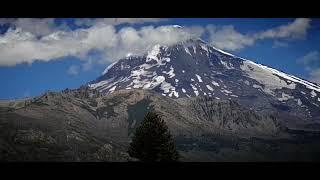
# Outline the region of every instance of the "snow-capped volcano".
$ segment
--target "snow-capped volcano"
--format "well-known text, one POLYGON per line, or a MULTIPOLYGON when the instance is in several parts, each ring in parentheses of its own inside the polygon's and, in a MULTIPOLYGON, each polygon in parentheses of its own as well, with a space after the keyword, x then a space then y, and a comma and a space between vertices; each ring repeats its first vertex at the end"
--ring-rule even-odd
POLYGON ((187 41, 170 46, 165 46, 155 45, 152 50, 147 53, 143 56, 131 56, 121 59, 107 67, 102 76, 88 85, 90 87, 106 93, 111 93, 117 90, 124 89, 151 89, 165 96, 173 98, 200 96, 207 96, 218 99, 234 99, 247 106, 256 110, 267 111, 274 109, 286 111, 293 115, 298 114, 307 117, 318 117, 320 114, 320 86, 316 84, 282 72, 277 70, 236 56, 209 45, 201 40, 197 39, 187 41))

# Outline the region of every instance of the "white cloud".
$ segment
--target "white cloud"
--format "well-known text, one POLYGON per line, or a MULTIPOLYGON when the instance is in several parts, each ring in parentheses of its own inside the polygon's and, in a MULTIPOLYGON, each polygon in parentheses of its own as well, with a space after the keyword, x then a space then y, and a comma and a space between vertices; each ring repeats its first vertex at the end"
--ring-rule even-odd
POLYGON ((278 38, 304 38, 307 33, 308 28, 309 30, 311 20, 306 18, 297 18, 291 23, 274 28, 264 31, 261 32, 254 35, 256 39, 264 39, 271 38, 269 39, 278 38))
MULTIPOLYGON (((233 51, 242 49, 248 46, 252 46, 257 40, 272 39, 302 39, 307 35, 307 31, 310 27, 311 19, 301 18, 297 18, 291 23, 270 29, 259 32, 248 34, 244 34, 239 32, 232 26, 223 26, 219 28, 215 26, 206 26, 209 33, 209 37, 211 44, 217 47, 225 50, 229 50, 233 51)), ((282 45, 284 47, 283 42, 281 45, 277 43, 273 45, 279 47, 282 45)))
POLYGON ((298 63, 303 64, 305 68, 309 73, 309 79, 314 82, 320 83, 320 52, 318 51, 311 51, 301 58, 297 60, 298 63))
POLYGON ((75 18, 75 23, 77 26, 81 26, 83 25, 88 26, 92 26, 97 24, 112 25, 118 25, 127 23, 130 24, 140 24, 148 22, 157 22, 164 21, 167 19, 155 18, 77 18, 76 20, 75 18))
POLYGON ((247 35, 242 34, 236 31, 234 27, 232 25, 220 27, 210 25, 206 27, 209 33, 209 42, 213 45, 219 48, 226 50, 230 50, 232 51, 241 49, 247 46, 250 46, 254 44, 255 40, 251 37, 247 35))
POLYGON ((73 75, 77 75, 79 73, 80 69, 80 67, 76 65, 72 65, 68 68, 67 72, 68 74, 73 75))
POLYGON ((298 62, 310 67, 319 66, 320 68, 320 52, 318 51, 312 51, 308 53, 304 56, 298 60, 298 62))
POLYGON ((92 60, 88 60, 88 61, 82 64, 82 67, 83 71, 90 71, 93 67, 93 61, 92 60))
POLYGON ((141 55, 157 44, 164 45, 170 45, 192 38, 197 38, 207 33, 209 34, 209 42, 219 48, 233 51, 242 49, 248 46, 252 46, 257 40, 283 38, 301 38, 306 35, 310 20, 308 19, 297 19, 291 23, 271 29, 251 34, 246 34, 239 32, 232 26, 225 26, 219 27, 210 25, 205 28, 198 26, 180 28, 172 26, 161 26, 157 27, 151 26, 143 26, 139 29, 135 29, 131 27, 124 27, 117 31, 115 25, 127 23, 132 24, 147 22, 157 22, 163 19, 143 18, 119 18, 118 20, 112 18, 110 19, 78 19, 75 24, 88 24, 90 27, 70 30, 66 24, 62 24, 56 27, 52 24, 54 19, 0 19, 0 23, 12 23, 16 25, 15 29, 10 28, 6 33, 0 36, 0 66, 11 66, 22 63, 31 63, 36 60, 43 61, 48 61, 53 60, 67 56, 75 56, 86 62, 83 66, 84 70, 90 70, 93 62, 90 58, 92 51, 98 52, 101 56, 98 62, 112 62, 124 57, 129 53, 141 55))
POLYGON ((278 48, 287 47, 290 45, 286 42, 283 42, 279 41, 275 40, 277 41, 274 41, 272 48, 278 48))
POLYGON ((79 29, 72 31, 64 31, 60 30, 43 37, 39 39, 33 34, 18 28, 14 30, 9 29, 7 33, 0 37, 0 65, 13 65, 25 62, 30 63, 37 60, 47 61, 67 56, 75 56, 85 60, 87 59, 87 55, 93 50, 101 52, 104 56, 104 61, 114 61, 125 56, 129 52, 136 54, 142 54, 148 50, 156 44, 169 45, 198 36, 199 36, 199 29, 195 28, 187 29, 176 28, 172 26, 159 26, 161 27, 145 26, 138 30, 128 27, 123 28, 117 32, 114 26, 109 25, 99 24, 86 29, 79 29))
POLYGON ((29 32, 38 37, 40 36, 44 36, 52 33, 55 31, 63 29, 65 30, 69 28, 63 25, 65 24, 60 25, 62 26, 57 26, 54 21, 55 21, 54 18, 41 18, 43 19, 37 18, 0 18, 0 25, 3 24, 7 24, 7 23, 14 27, 19 28, 23 31, 25 32, 29 32))
POLYGON ((320 68, 318 69, 312 70, 310 73, 310 80, 312 81, 320 84, 320 68))
MULTIPOLYGON (((62 22, 58 27, 55 23, 55 19, 53 18, 0 18, 0 25, 7 24, 9 24, 14 27, 20 28, 24 31, 29 32, 37 36, 42 36, 50 34, 58 30, 70 30, 69 26, 64 22, 62 22)), ((76 18, 74 22, 75 22, 75 25, 80 26, 84 25, 87 26, 91 26, 99 24, 110 25, 118 25, 127 23, 128 24, 140 24, 148 22, 153 23, 167 20, 168 19, 154 18, 76 18)))

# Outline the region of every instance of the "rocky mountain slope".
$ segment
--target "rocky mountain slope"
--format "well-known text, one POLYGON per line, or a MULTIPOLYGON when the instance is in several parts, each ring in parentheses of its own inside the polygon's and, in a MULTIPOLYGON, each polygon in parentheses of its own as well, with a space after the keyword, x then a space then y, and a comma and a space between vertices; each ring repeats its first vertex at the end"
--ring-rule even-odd
POLYGON ((162 46, 158 45, 154 46, 152 50, 143 56, 137 56, 130 54, 125 58, 119 60, 107 67, 102 76, 89 83, 89 87, 98 90, 103 93, 110 94, 121 89, 151 89, 167 97, 173 98, 194 97, 202 96, 225 100, 234 100, 245 106, 261 113, 268 114, 277 113, 278 118, 282 118, 285 123, 286 121, 288 126, 307 129, 313 127, 319 127, 320 119, 320 86, 316 84, 282 72, 277 70, 233 55, 216 48, 198 39, 193 41, 192 39, 187 41, 170 46, 162 46))
POLYGON ((126 152, 133 132, 142 120, 145 113, 151 110, 158 112, 166 122, 174 137, 183 161, 230 161, 315 160, 319 155, 319 136, 317 132, 309 131, 298 131, 288 128, 272 115, 262 115, 231 100, 219 100, 208 97, 199 97, 174 99, 149 90, 120 90, 107 95, 87 87, 83 87, 75 90, 67 90, 57 93, 49 92, 40 97, 29 100, 21 107, 0 108, 0 160, 63 161, 135 161, 126 152))

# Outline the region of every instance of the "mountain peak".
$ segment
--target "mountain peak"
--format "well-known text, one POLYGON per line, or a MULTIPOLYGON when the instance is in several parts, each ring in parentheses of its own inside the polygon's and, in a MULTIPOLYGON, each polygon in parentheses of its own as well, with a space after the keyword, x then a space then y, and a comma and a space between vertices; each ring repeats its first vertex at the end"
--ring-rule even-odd
POLYGON ((315 84, 277 70, 228 53, 212 46, 200 39, 191 39, 169 46, 165 46, 158 44, 154 45, 144 56, 129 56, 113 63, 107 67, 102 76, 90 83, 88 87, 98 90, 103 93, 109 94, 122 89, 126 90, 135 89, 147 89, 155 91, 164 96, 175 98, 179 98, 201 96, 205 96, 220 99, 235 100, 253 109, 266 108, 272 109, 282 107, 287 110, 292 109, 296 109, 296 113, 306 118, 316 116, 320 114, 320 87, 315 84))

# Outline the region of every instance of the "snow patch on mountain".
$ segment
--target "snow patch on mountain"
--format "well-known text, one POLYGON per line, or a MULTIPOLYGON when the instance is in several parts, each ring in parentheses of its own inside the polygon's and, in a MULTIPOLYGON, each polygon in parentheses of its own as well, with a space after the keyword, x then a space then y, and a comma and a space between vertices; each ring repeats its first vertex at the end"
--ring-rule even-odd
POLYGON ((249 86, 250 84, 251 83, 247 80, 245 80, 244 83, 249 86))
POLYGON ((139 69, 131 71, 131 76, 137 79, 141 79, 141 76, 146 76, 149 77, 147 76, 153 73, 151 72, 147 71, 143 68, 139 68, 139 69))
POLYGON ((99 87, 101 87, 108 84, 114 80, 114 78, 109 78, 111 79, 106 80, 91 84, 87 85, 91 88, 96 89, 99 87))
POLYGON ((161 84, 161 87, 160 87, 164 92, 164 94, 168 94, 169 97, 172 97, 173 94, 177 99, 179 96, 178 92, 175 91, 175 87, 173 86, 169 83, 165 81, 164 80, 161 84))
POLYGON ((211 90, 209 91, 214 91, 214 90, 210 85, 206 85, 207 89, 211 90))
POLYGON ((171 25, 175 28, 184 28, 182 26, 178 25, 171 25))
POLYGON ((199 82, 203 82, 201 78, 202 77, 197 74, 194 75, 197 77, 197 78, 199 82))
POLYGON ((318 95, 313 91, 315 90, 311 91, 310 95, 311 93, 311 97, 316 97, 318 95))
POLYGON ((120 83, 118 82, 125 78, 122 77, 120 78, 119 78, 112 82, 111 80, 111 83, 107 83, 107 85, 105 86, 100 86, 97 88, 101 88, 101 92, 102 91, 106 90, 112 87, 118 83, 120 83))
POLYGON ((112 92, 110 93, 114 92, 117 86, 113 86, 113 87, 109 89, 109 92, 112 92))
POLYGON ((262 86, 255 84, 253 84, 253 86, 254 88, 263 89, 262 86))
MULTIPOLYGON (((286 88, 291 89, 295 89, 296 85, 295 83, 289 83, 289 84, 284 80, 275 75, 275 71, 272 71, 264 66, 255 63, 251 61, 243 61, 243 65, 240 66, 241 69, 246 72, 246 76, 247 75, 251 78, 256 80, 260 83, 265 85, 264 86, 263 91, 269 94, 274 95, 274 94, 273 90, 278 89, 286 88)), ((283 77, 282 74, 281 77, 283 77)))
POLYGON ((303 85, 307 88, 315 91, 320 92, 320 87, 317 85, 307 81, 301 79, 292 75, 289 75, 272 68, 247 60, 244 60, 242 65, 239 67, 246 72, 249 77, 256 80, 265 85, 265 92, 269 93, 270 94, 274 94, 271 90, 284 88, 295 89, 296 84, 294 83, 298 83, 303 85), (284 80, 282 80, 284 79, 289 80, 288 82, 284 80), (283 79, 280 79, 279 77, 282 77, 283 79))
POLYGON ((221 90, 221 92, 224 92, 228 94, 231 94, 233 92, 226 90, 221 90))
POLYGON ((190 84, 190 85, 194 91, 194 92, 197 97, 199 94, 199 92, 197 88, 192 84, 190 84))
POLYGON ((287 94, 283 92, 282 93, 282 97, 278 98, 279 101, 286 101, 290 99, 293 99, 294 97, 287 94))
POLYGON ((162 47, 158 44, 154 46, 151 51, 148 52, 147 57, 147 62, 151 61, 152 59, 157 61, 158 62, 159 60, 157 56, 158 56, 160 52, 160 47, 162 47))
POLYGON ((196 54, 196 48, 197 47, 193 46, 192 45, 194 54, 196 54))
POLYGON ((300 107, 302 105, 302 101, 299 99, 297 99, 297 103, 300 107))
POLYGON ((209 56, 209 51, 207 45, 201 44, 200 43, 201 48, 205 51, 207 56, 209 56))
POLYGON ((235 68, 231 65, 233 64, 230 64, 224 61, 220 60, 221 64, 226 68, 229 69, 233 69, 235 68))
POLYGON ((153 76, 152 83, 151 81, 150 86, 147 87, 147 89, 151 89, 157 86, 163 82, 165 81, 165 77, 163 76, 155 76, 154 78, 153 76))
POLYGON ((202 44, 200 44, 200 47, 204 50, 208 52, 208 49, 206 45, 202 44))
POLYGON ((213 46, 211 46, 213 49, 219 52, 232 57, 237 57, 234 55, 229 53, 217 48, 213 46))
POLYGON ((170 71, 166 72, 167 71, 163 71, 163 73, 169 75, 169 78, 173 78, 175 76, 174 69, 171 64, 170 69, 170 71))
POLYGON ((189 48, 184 46, 184 48, 187 54, 189 54, 191 57, 192 55, 189 50, 189 48))
POLYGON ((215 86, 219 87, 220 85, 216 82, 212 80, 211 83, 215 86))
POLYGON ((117 62, 118 64, 118 61, 112 63, 103 71, 102 75, 106 74, 117 62))

